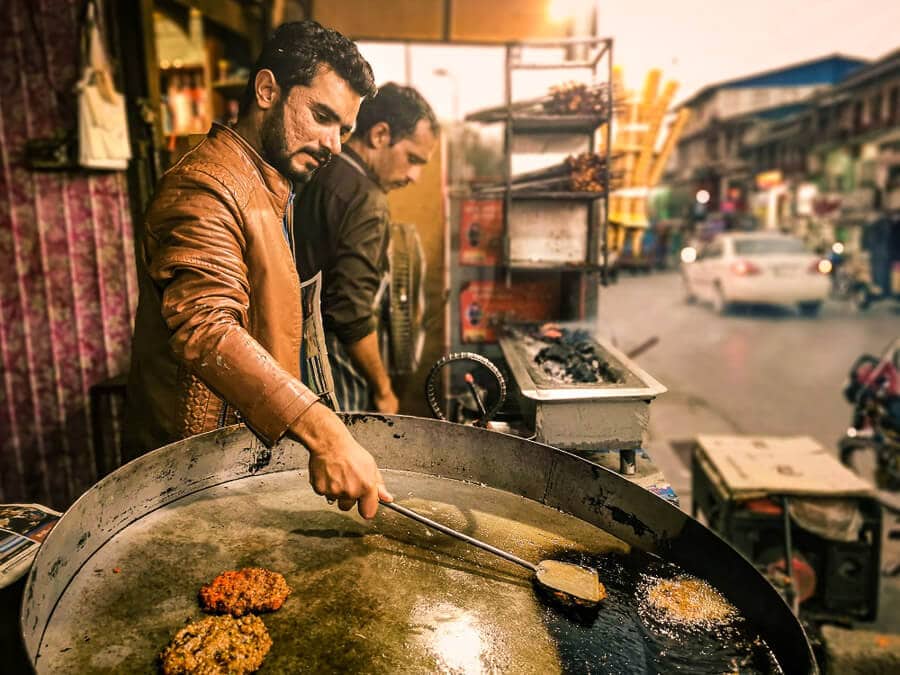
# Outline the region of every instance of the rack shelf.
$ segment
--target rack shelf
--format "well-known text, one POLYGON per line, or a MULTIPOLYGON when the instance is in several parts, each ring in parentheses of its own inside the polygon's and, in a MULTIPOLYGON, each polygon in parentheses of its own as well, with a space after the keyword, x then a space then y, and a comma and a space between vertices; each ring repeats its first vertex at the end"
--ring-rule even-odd
MULTIPOLYGON (((587 270, 606 269, 606 221, 608 212, 610 125, 606 123, 604 148, 606 167, 602 179, 602 190, 595 192, 560 190, 565 183, 544 178, 540 169, 514 175, 513 156, 541 154, 544 143, 524 140, 534 135, 581 136, 588 152, 596 152, 598 130, 609 120, 613 110, 612 85, 612 39, 587 38, 576 41, 594 55, 586 61, 574 63, 565 59, 551 62, 527 63, 522 59, 523 48, 561 46, 556 42, 518 43, 507 44, 504 105, 478 110, 467 116, 466 121, 504 124, 504 180, 502 186, 493 186, 477 196, 493 196, 503 201, 501 266, 508 268, 525 267, 532 269, 587 270), (543 109, 552 98, 546 96, 514 102, 512 90, 514 71, 535 67, 564 70, 573 66, 589 68, 590 73, 589 86, 605 85, 602 113, 578 113, 570 115, 547 112, 543 109), (544 249, 547 228, 554 228, 554 251, 544 249), (571 260, 560 260, 566 257, 555 249, 568 243, 573 255, 571 260)), ((545 147, 573 147, 571 141, 554 141, 545 147)))
MULTIPOLYGON (((607 115, 547 115, 531 114, 527 115, 517 114, 512 117, 512 130, 516 133, 546 134, 553 133, 593 133, 609 119, 607 115)), ((502 123, 508 120, 506 110, 489 109, 471 114, 466 117, 467 121, 486 123, 502 123)))
MULTIPOLYGON (((509 196, 512 201, 541 201, 546 200, 580 201, 591 202, 604 199, 605 192, 571 191, 531 190, 520 190, 512 189, 509 196)), ((508 188, 500 187, 495 189, 491 189, 475 192, 473 196, 478 197, 503 198, 506 194, 508 188)))
POLYGON ((516 201, 535 200, 553 200, 576 201, 583 201, 592 202, 597 200, 601 200, 605 197, 605 193, 601 192, 552 191, 519 191, 513 190, 510 195, 511 199, 516 201))
MULTIPOLYGON (((507 43, 503 104, 468 114, 465 122, 502 125, 503 172, 486 183, 471 186, 461 205, 459 223, 460 252, 490 251, 490 262, 467 261, 467 266, 451 266, 451 289, 461 289, 450 315, 461 322, 459 349, 473 349, 466 332, 472 310, 480 322, 504 321, 502 310, 477 295, 469 284, 476 280, 502 299, 532 287, 556 294, 543 306, 537 290, 517 299, 517 311, 541 313, 538 319, 567 320, 589 320, 597 315, 599 285, 605 281, 605 232, 608 209, 610 128, 609 115, 613 109, 612 90, 612 40, 600 38, 588 38, 575 41, 507 43), (592 109, 603 108, 603 112, 560 114, 550 105, 552 94, 526 100, 513 98, 514 73, 533 68, 560 70, 560 80, 569 79, 572 66, 590 70, 581 81, 603 96, 592 109), (565 165, 565 158, 599 150, 606 165, 590 162, 602 192, 568 191, 571 168, 565 165), (595 57, 577 62, 564 57, 558 48, 552 55, 532 53, 532 48, 585 45, 595 57), (523 60, 547 56, 556 60, 534 65, 523 60), (490 205, 471 206, 478 203, 492 201, 490 205)), ((476 350, 484 354, 493 345, 479 345, 476 350)))
POLYGON ((603 266, 599 264, 579 263, 574 263, 558 261, 509 260, 508 267, 512 269, 554 271, 570 271, 597 272, 602 270, 603 266))

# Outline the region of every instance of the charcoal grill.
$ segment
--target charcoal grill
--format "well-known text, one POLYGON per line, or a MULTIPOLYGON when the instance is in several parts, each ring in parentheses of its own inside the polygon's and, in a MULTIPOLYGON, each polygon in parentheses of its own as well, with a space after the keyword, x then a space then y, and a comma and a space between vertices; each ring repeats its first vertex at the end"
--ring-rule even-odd
POLYGON ((634 451, 642 446, 649 422, 649 404, 667 389, 606 340, 591 336, 599 351, 619 375, 616 381, 597 383, 566 383, 550 377, 533 359, 544 344, 531 337, 529 327, 521 326, 508 329, 500 338, 500 345, 514 380, 511 389, 518 399, 526 422, 534 432, 537 441, 572 451, 624 451, 622 473, 632 473, 634 451))

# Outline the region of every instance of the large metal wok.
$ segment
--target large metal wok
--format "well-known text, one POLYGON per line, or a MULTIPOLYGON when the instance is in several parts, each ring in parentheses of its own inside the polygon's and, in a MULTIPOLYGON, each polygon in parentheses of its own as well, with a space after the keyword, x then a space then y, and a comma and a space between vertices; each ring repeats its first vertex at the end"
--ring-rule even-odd
MULTIPOLYGON (((307 485, 307 453, 301 445, 287 440, 268 450, 243 426, 229 427, 159 449, 117 470, 84 494, 62 518, 40 549, 27 582, 21 618, 24 643, 39 673, 152 672, 156 655, 185 621, 199 618, 196 589, 223 570, 258 564, 283 572, 295 591, 279 612, 263 616, 274 642, 263 672, 373 671, 378 672, 655 672, 661 663, 638 620, 619 603, 642 572, 616 587, 616 579, 634 558, 629 546, 660 557, 713 584, 739 609, 749 627, 764 640, 786 674, 816 672, 812 652, 800 624, 770 584, 728 544, 676 508, 608 470, 553 448, 494 432, 432 420, 368 415, 346 417, 353 434, 375 455, 396 498, 444 522, 532 560, 557 556, 596 561, 612 592, 597 620, 573 619, 536 599, 525 572, 383 510, 372 524, 328 506, 307 485)), ((683 666, 692 673, 703 669, 689 661, 683 666)), ((696 635, 682 649, 703 643, 696 635)))

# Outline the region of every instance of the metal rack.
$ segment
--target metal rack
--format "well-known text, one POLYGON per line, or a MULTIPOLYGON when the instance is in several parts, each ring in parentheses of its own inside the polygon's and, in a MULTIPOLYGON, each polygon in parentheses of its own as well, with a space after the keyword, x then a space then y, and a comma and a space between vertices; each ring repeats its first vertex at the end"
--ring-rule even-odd
MULTIPOLYGON (((512 269, 579 271, 585 273, 601 272, 603 283, 608 259, 606 232, 608 212, 611 133, 610 119, 613 108, 612 75, 612 39, 592 37, 510 43, 506 45, 505 72, 505 105, 469 114, 466 121, 504 124, 504 184, 494 192, 503 197, 502 265, 506 270, 508 280, 512 269), (597 130, 606 122, 604 150, 606 160, 603 175, 603 191, 599 193, 533 189, 513 189, 513 162, 516 140, 525 137, 556 135, 572 136, 583 135, 588 139, 587 150, 593 153, 597 151, 596 142, 597 130), (593 84, 600 84, 602 67, 605 65, 606 113, 602 115, 566 115, 521 113, 514 110, 513 91, 513 75, 517 70, 548 69, 566 70, 588 69, 593 84), (564 229, 557 232, 570 250, 585 253, 577 259, 522 257, 523 243, 515 241, 528 232, 527 223, 528 219, 561 225, 564 229), (529 62, 522 57, 525 50, 542 48, 575 50, 587 53, 587 58, 546 62, 529 62), (579 244, 571 235, 576 234, 570 227, 584 212, 584 241, 579 244)), ((591 313, 588 307, 582 307, 581 314, 591 313)))
MULTIPOLYGON (((510 382, 512 378, 499 345, 489 341, 471 341, 462 336, 465 310, 461 302, 462 289, 470 284, 501 284, 512 290, 521 289, 524 284, 558 279, 560 296, 557 310, 545 317, 552 320, 575 321, 595 318, 597 311, 598 292, 606 264, 606 220, 608 212, 610 131, 607 127, 603 144, 607 171, 603 178, 603 192, 565 192, 556 187, 524 186, 517 183, 528 171, 516 172, 517 186, 512 190, 514 156, 521 138, 533 139, 531 157, 523 157, 522 161, 531 161, 535 168, 543 169, 549 161, 544 155, 549 151, 565 155, 596 150, 602 136, 597 132, 609 119, 614 104, 612 88, 612 39, 576 38, 547 41, 516 42, 505 45, 504 90, 502 104, 465 115, 466 122, 503 125, 503 174, 492 188, 460 193, 451 205, 452 213, 449 316, 451 325, 461 328, 450 336, 450 351, 473 351, 493 361, 510 382), (514 100, 514 73, 535 69, 561 71, 560 82, 573 77, 588 83, 607 86, 604 114, 547 114, 540 105, 545 96, 530 101, 514 100), (497 231, 498 246, 495 262, 482 264, 471 261, 458 265, 463 205, 469 201, 498 201, 497 231), (548 237, 560 249, 584 253, 583 258, 575 260, 576 254, 564 257, 537 256, 532 260, 515 259, 514 253, 518 244, 515 214, 522 208, 541 215, 533 219, 531 232, 540 236, 557 227, 560 214, 582 213, 579 228, 570 228, 579 237, 574 246, 548 237), (570 58, 578 50, 590 58, 570 58), (539 58, 552 62, 532 63, 539 58), (525 107, 533 108, 527 115, 523 111, 525 107), (567 146, 579 147, 574 153, 567 146)), ((518 406, 511 400, 501 415, 505 420, 518 414, 518 406)))

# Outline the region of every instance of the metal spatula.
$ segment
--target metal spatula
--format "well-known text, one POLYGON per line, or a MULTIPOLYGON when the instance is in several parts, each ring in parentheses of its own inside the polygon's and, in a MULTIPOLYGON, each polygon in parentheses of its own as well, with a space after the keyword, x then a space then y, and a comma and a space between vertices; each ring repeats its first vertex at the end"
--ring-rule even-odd
POLYGON ((562 594, 565 599, 570 599, 582 606, 594 606, 606 597, 606 590, 599 580, 596 570, 565 562, 550 560, 541 561, 537 565, 432 520, 396 503, 389 503, 381 501, 382 505, 431 528, 472 545, 528 569, 534 573, 534 579, 539 586, 555 594, 562 594))

